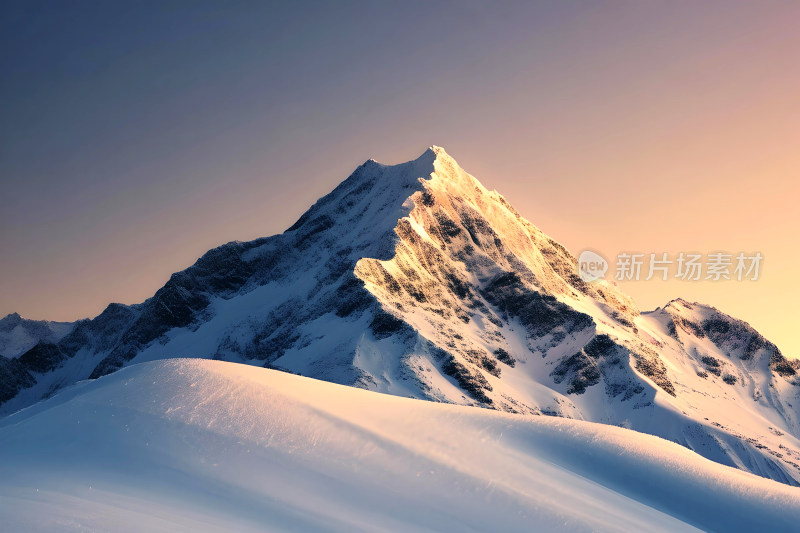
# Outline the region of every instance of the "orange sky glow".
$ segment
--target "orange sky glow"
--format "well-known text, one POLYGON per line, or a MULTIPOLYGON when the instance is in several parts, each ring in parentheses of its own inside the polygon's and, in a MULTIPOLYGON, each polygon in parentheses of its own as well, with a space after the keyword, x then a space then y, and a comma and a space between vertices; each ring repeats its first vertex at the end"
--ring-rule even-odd
POLYGON ((250 37, 226 34, 217 41, 226 51, 189 48, 191 39, 150 47, 140 43, 96 69, 87 69, 47 87, 28 69, 17 76, 21 86, 0 85, 6 100, 0 145, 1 215, 0 315, 16 311, 29 318, 67 320, 97 315, 109 302, 137 303, 152 295, 173 272, 186 267, 209 248, 233 240, 248 240, 282 231, 368 157, 391 164, 415 158, 433 143, 444 147, 469 173, 505 196, 520 213, 575 254, 588 247, 613 260, 619 252, 760 252, 764 258, 759 281, 629 281, 620 284, 645 311, 677 297, 706 303, 749 322, 790 357, 800 357, 800 214, 800 2, 597 2, 563 7, 457 3, 420 12, 396 6, 397 17, 373 17, 371 10, 333 14, 336 31, 285 13, 291 32, 278 44, 248 25, 253 13, 229 13, 250 37))

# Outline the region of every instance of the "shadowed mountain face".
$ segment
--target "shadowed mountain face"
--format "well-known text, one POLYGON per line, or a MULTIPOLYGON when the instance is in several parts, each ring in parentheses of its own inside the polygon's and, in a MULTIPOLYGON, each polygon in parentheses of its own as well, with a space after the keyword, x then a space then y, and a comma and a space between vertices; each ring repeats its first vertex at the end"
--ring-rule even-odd
POLYGON ((17 312, 0 319, 0 357, 13 358, 20 356, 41 341, 53 343, 57 342, 71 330, 74 324, 70 322, 56 322, 40 320, 33 320, 22 318, 17 312))
POLYGON ((97 318, 80 322, 58 342, 41 342, 16 360, 0 360, 0 412, 7 413, 33 403, 78 380, 99 377, 132 363, 175 357, 210 358, 272 367, 328 381, 396 395, 525 413, 554 415, 624 426, 678 442, 711 459, 790 484, 800 481, 799 367, 746 324, 708 307, 677 300, 656 311, 640 314, 632 300, 606 281, 585 283, 577 276, 574 256, 519 215, 502 196, 483 187, 440 148, 434 146, 415 161, 389 167, 369 160, 282 234, 246 243, 233 242, 208 252, 192 267, 175 275, 150 299, 136 306, 111 305, 97 318))

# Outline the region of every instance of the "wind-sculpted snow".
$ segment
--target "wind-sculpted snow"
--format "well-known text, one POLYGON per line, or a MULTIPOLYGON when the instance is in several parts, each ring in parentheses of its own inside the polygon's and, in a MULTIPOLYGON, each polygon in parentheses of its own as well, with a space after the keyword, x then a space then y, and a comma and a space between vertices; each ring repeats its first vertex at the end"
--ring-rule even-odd
POLYGON ((320 199, 283 234, 244 243, 234 242, 209 251, 190 268, 175 274, 151 299, 134 306, 112 304, 94 320, 80 321, 62 340, 41 342, 14 360, 0 359, 0 413, 6 414, 30 405, 81 379, 102 377, 133 363, 176 357, 215 359, 263 366, 388 394, 530 414, 546 414, 623 426, 675 441, 713 460, 789 484, 800 484, 800 365, 783 357, 775 346, 745 324, 710 308, 678 302, 644 315, 612 282, 584 282, 577 275, 576 260, 567 250, 526 220, 497 192, 487 190, 440 148, 432 147, 412 162, 389 166, 368 160, 329 194, 320 199))
POLYGON ((174 531, 178 530, 233 531, 539 531, 793 531, 800 520, 800 490, 708 461, 674 443, 613 426, 541 416, 535 417, 381 395, 270 370, 225 362, 175 359, 132 366, 98 380, 77 384, 48 400, 0 421, 0 506, 3 510, 3 528, 12 531, 174 531))

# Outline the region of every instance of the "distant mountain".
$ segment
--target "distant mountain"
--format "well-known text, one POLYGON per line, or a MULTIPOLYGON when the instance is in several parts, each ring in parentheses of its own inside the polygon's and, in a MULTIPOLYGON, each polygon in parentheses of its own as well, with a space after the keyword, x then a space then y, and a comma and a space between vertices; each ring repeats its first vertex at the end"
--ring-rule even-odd
POLYGON ((578 278, 575 258, 563 247, 520 216, 499 193, 486 190, 442 149, 433 146, 415 161, 389 167, 369 160, 329 194, 322 198, 283 234, 246 243, 234 242, 209 251, 187 270, 175 274, 151 299, 134 306, 112 304, 96 319, 78 322, 59 342, 41 342, 15 360, 0 360, 0 412, 8 413, 29 405, 78 380, 101 377, 129 364, 174 357, 210 358, 275 368, 336 383, 397 395, 522 413, 552 415, 618 425, 670 439, 718 462, 790 484, 800 484, 800 367, 746 324, 709 307, 677 300, 656 311, 644 314, 614 284, 603 281, 587 283, 578 278))
POLYGON ((18 313, 11 313, 0 320, 0 357, 15 358, 26 352, 42 341, 50 343, 55 343, 69 333, 75 324, 71 322, 56 322, 40 320, 33 320, 22 318, 18 313))

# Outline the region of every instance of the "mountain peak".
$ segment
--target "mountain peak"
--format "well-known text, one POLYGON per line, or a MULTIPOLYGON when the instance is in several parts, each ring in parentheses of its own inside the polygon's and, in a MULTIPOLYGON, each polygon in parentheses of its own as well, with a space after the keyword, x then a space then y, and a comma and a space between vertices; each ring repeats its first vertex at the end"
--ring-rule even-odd
POLYGON ((690 302, 682 298, 678 297, 671 300, 662 308, 665 310, 670 310, 670 309, 678 311, 682 309, 692 309, 696 305, 701 305, 696 302, 690 302))
POLYGON ((435 145, 431 145, 423 154, 419 159, 425 158, 434 163, 438 162, 452 165, 460 169, 460 167, 454 158, 446 152, 445 148, 435 145))
POLYGON ((436 145, 432 145, 428 147, 427 151, 432 153, 437 156, 447 157, 451 158, 444 148, 436 145))
POLYGON ((0 319, 0 322, 17 322, 21 320, 22 318, 17 312, 13 312, 0 319))
POLYGON ((395 168, 404 170, 413 169, 412 172, 423 173, 427 173, 424 177, 436 170, 432 167, 437 163, 450 164, 458 167, 458 164, 453 157, 448 154, 444 148, 436 145, 431 145, 421 154, 417 158, 402 163, 394 164, 385 164, 371 158, 365 162, 362 166, 375 165, 385 168, 395 168))
POLYGON ((0 319, 0 358, 15 358, 29 350, 41 341, 48 342, 56 342, 66 335, 73 327, 73 323, 65 323, 25 319, 15 312, 0 319))
POLYGON ((148 301, 132 306, 109 306, 98 318, 80 323, 58 344, 37 345, 14 362, 0 362, 0 413, 22 408, 69 382, 102 376, 134 363, 176 357, 199 357, 271 367, 323 380, 401 396, 606 422, 653 433, 703 451, 709 458, 800 485, 800 445, 779 437, 788 433, 800 439, 800 416, 795 399, 800 382, 800 368, 784 360, 773 346, 746 325, 717 314, 715 309, 677 299, 658 311, 641 315, 632 300, 614 285, 601 280, 586 283, 577 274, 577 261, 569 251, 520 215, 498 192, 488 191, 440 146, 431 146, 414 160, 390 166, 369 160, 314 205, 283 233, 249 242, 234 242, 209 251, 187 270, 175 274, 148 301), (711 409, 708 397, 727 403, 730 408, 711 409), (745 424, 738 405, 752 405, 745 424), (3 381, 3 371, 15 378, 3 381))
POLYGON ((403 167, 411 165, 416 166, 421 165, 431 165, 436 159, 445 160, 456 162, 446 151, 444 148, 436 145, 431 145, 421 154, 416 158, 405 162, 394 164, 389 164, 383 163, 373 158, 368 159, 358 168, 374 165, 381 167, 403 167))

